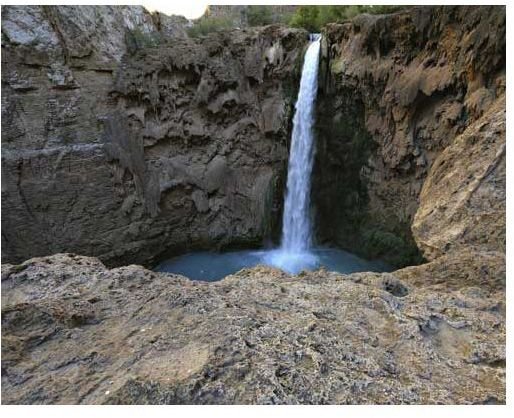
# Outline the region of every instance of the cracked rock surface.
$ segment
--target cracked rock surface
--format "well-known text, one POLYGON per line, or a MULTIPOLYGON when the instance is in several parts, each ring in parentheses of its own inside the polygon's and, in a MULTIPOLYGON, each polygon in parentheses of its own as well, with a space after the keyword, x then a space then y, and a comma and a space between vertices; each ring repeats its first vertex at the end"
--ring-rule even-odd
POLYGON ((98 259, 65 254, 29 260, 20 265, 2 265, 2 399, 4 403, 223 404, 256 403, 262 404, 329 403, 345 404, 388 403, 505 403, 505 261, 504 254, 468 252, 390 273, 362 273, 342 275, 321 270, 293 276, 262 266, 244 270, 215 283, 191 281, 183 277, 151 272, 135 265, 108 270, 98 259))

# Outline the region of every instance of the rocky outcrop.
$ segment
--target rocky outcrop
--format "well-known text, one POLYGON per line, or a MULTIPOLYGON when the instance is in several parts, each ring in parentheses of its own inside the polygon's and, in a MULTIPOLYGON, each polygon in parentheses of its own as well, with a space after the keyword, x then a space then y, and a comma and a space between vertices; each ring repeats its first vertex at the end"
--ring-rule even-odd
MULTIPOLYGON (((398 265, 414 259, 414 240, 429 262, 388 273, 338 274, 321 270, 293 276, 262 266, 244 270, 213 283, 191 281, 184 277, 150 271, 135 265, 109 269, 98 259, 65 253, 2 265, 2 402, 8 404, 371 404, 492 404, 506 401, 505 198, 505 78, 504 7, 429 7, 382 17, 363 16, 327 29, 320 106, 315 190, 321 237, 343 244, 354 237, 353 245, 392 259, 399 252, 398 265)), ((262 236, 287 154, 285 139, 292 95, 286 79, 301 57, 305 34, 276 27, 213 35, 198 41, 177 37, 167 43, 157 32, 137 33, 113 71, 93 64, 89 69, 63 61, 63 71, 56 73, 43 61, 53 41, 44 35, 46 21, 56 22, 47 16, 32 28, 39 33, 27 46, 3 35, 3 67, 2 208, 3 258, 18 259, 29 251, 44 253, 75 247, 109 261, 149 257, 166 245, 213 244, 262 236)), ((28 8, 33 19, 44 9, 28 8)), ((66 35, 56 36, 58 46, 66 35)))
POLYGON ((109 264, 148 263, 159 254, 180 249, 262 244, 276 230, 282 199, 290 118, 307 34, 303 31, 272 26, 263 29, 214 34, 197 40, 187 38, 181 20, 147 12, 141 7, 4 6, 2 12, 2 261, 21 261, 31 257, 66 251, 98 256, 109 264))
POLYGON ((155 273, 135 265, 109 270, 96 259, 65 254, 29 260, 20 265, 2 265, 2 401, 6 404, 20 403, 179 404, 294 404, 298 403, 335 404, 430 404, 505 403, 505 256, 500 252, 468 252, 457 257, 446 256, 428 264, 387 273, 357 273, 346 276, 322 271, 292 276, 264 266, 245 270, 216 283, 196 282, 177 276, 155 273))
MULTIPOLYGON (((367 256, 381 256, 399 266, 420 262, 411 233, 411 225, 421 200, 428 201, 433 189, 428 179, 424 194, 420 196, 422 187, 443 150, 452 145, 455 154, 461 145, 454 143, 457 137, 474 124, 505 91, 505 8, 501 6, 443 6, 439 7, 417 7, 391 15, 361 15, 346 23, 329 25, 324 32, 324 38, 318 118, 318 154, 315 170, 314 187, 320 238, 354 249, 367 256)), ((482 139, 490 145, 477 145, 476 153, 481 146, 492 147, 488 154, 501 151, 501 140, 482 139)), ((485 170, 493 157, 481 158, 473 170, 475 175, 485 170)), ((432 218, 434 222, 430 227, 447 228, 432 218)), ((495 199, 501 200, 503 196, 497 193, 495 199)), ((496 213, 501 211, 500 203, 495 209, 496 213)), ((423 253, 427 255, 426 246, 422 244, 423 253)))
POLYGON ((441 153, 433 164, 421 191, 419 208, 415 215, 412 227, 415 239, 427 259, 434 259, 445 253, 457 252, 464 248, 474 247, 478 250, 489 251, 493 250, 505 252, 506 246, 506 160, 505 97, 503 96, 486 111, 485 115, 472 124, 441 153))

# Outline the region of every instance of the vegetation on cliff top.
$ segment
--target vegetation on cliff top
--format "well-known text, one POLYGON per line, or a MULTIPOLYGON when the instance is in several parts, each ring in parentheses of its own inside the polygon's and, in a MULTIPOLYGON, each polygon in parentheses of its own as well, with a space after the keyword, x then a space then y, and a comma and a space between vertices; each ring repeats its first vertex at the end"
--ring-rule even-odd
POLYGON ((228 17, 210 17, 206 16, 208 17, 203 17, 196 21, 193 26, 189 28, 187 32, 190 37, 197 37, 206 35, 209 33, 225 29, 230 29, 234 28, 232 20, 228 17))
POLYGON ((250 5, 239 11, 233 11, 224 15, 214 15, 206 14, 196 21, 188 31, 189 36, 194 37, 202 36, 215 31, 226 29, 232 29, 244 26, 251 27, 279 23, 298 28, 303 28, 311 32, 319 32, 323 26, 329 23, 339 22, 350 19, 361 13, 378 14, 392 13, 410 6, 376 5, 322 5, 300 6, 293 10, 285 10, 278 13, 273 6, 257 5, 250 5))
POLYGON ((365 13, 372 14, 383 14, 392 13, 409 6, 377 5, 332 5, 324 6, 314 5, 312 6, 302 6, 298 7, 288 23, 293 27, 303 28, 311 32, 319 32, 323 26, 329 23, 339 22, 350 19, 359 14, 365 13))

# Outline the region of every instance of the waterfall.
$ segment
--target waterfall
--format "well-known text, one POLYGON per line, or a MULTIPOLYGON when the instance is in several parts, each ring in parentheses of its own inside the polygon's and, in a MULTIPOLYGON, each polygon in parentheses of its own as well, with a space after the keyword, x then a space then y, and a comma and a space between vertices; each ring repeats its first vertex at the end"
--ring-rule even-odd
POLYGON ((310 214, 311 177, 314 157, 313 127, 314 123, 314 107, 316 99, 320 44, 320 35, 311 35, 311 42, 305 54, 298 97, 296 102, 288 170, 287 187, 284 207, 281 246, 273 250, 243 251, 214 254, 210 252, 188 254, 161 264, 157 270, 181 274, 200 280, 215 281, 246 267, 252 267, 258 264, 272 265, 295 275, 303 270, 313 270, 321 266, 330 270, 346 274, 361 271, 392 271, 387 265, 368 262, 342 250, 312 246, 312 236, 310 214))
POLYGON ((309 250, 311 243, 310 200, 310 184, 313 161, 314 144, 313 139, 314 107, 317 91, 317 82, 320 42, 319 35, 315 36, 314 40, 309 46, 305 56, 293 124, 292 138, 288 169, 287 188, 283 218, 282 243, 281 247, 285 252, 299 253, 309 250))
POLYGON ((311 42, 306 52, 303 65, 298 97, 296 102, 291 145, 288 167, 287 189, 284 208, 281 246, 278 250, 271 252, 268 262, 289 272, 296 273, 303 269, 312 268, 317 264, 317 257, 310 251, 312 240, 311 231, 310 206, 311 175, 314 157, 313 125, 314 121, 314 108, 317 90, 320 42, 320 34, 312 34, 311 42))

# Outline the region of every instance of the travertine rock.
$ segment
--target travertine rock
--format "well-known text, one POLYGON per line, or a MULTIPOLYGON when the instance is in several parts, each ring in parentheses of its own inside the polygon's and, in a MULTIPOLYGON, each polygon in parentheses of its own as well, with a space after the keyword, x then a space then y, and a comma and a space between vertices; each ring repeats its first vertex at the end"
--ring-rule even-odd
POLYGON ((490 106, 484 115, 471 125, 440 154, 431 167, 420 195, 420 205, 415 215, 412 226, 415 239, 427 259, 435 259, 441 255, 471 247, 485 251, 505 251, 506 243, 506 158, 505 97, 503 96, 490 106))
POLYGON ((321 67, 321 94, 318 101, 318 151, 315 169, 313 202, 317 205, 318 237, 359 251, 368 256, 382 256, 400 265, 416 262, 415 247, 410 228, 420 201, 420 192, 434 162, 455 139, 484 114, 495 100, 503 95, 505 88, 505 6, 420 6, 390 15, 361 15, 346 23, 328 25, 324 31, 321 67))
POLYGON ((442 257, 434 262, 389 273, 357 273, 348 276, 321 271, 291 277, 275 269, 260 267, 244 270, 217 283, 196 282, 177 276, 155 273, 134 265, 108 270, 97 259, 64 254, 29 260, 20 265, 2 265, 2 403, 197 404, 285 404, 307 403, 328 404, 432 404, 505 403, 505 257, 503 253, 482 251, 442 257))
POLYGON ((150 263, 162 253, 234 245, 258 245, 277 229, 283 192, 289 125, 307 32, 275 26, 216 34, 198 40, 188 39, 179 19, 150 14, 138 6, 3 6, 2 21, 2 261, 14 261, 66 251, 98 256, 109 264, 150 263))

